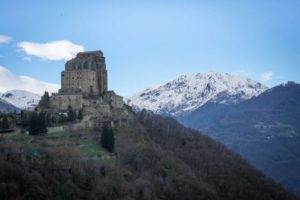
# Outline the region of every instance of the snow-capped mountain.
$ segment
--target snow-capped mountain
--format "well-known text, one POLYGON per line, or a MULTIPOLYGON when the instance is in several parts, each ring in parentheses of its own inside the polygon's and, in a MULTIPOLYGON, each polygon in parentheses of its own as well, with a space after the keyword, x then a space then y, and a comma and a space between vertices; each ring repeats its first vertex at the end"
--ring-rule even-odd
POLYGON ((34 109, 34 108, 39 102, 41 98, 41 96, 37 94, 22 90, 10 90, 0 95, 0 99, 4 100, 17 107, 21 109, 25 109, 30 110, 34 109))
POLYGON ((20 110, 20 109, 11 104, 4 100, 3 101, 0 97, 0 113, 10 113, 19 112, 20 110))
POLYGON ((192 111, 200 107, 209 101, 224 104, 234 104, 251 98, 260 94, 265 91, 267 87, 256 81, 236 75, 225 73, 215 73, 211 72, 204 74, 200 73, 193 75, 183 75, 172 81, 162 85, 151 88, 149 88, 126 99, 127 104, 132 105, 136 110, 145 109, 150 110, 160 114, 176 116, 192 111))

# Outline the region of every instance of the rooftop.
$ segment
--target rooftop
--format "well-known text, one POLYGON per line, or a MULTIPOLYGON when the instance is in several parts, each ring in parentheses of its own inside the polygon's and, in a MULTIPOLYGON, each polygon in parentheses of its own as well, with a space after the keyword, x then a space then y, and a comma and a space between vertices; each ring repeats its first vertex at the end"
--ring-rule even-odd
POLYGON ((96 56, 103 57, 103 52, 100 50, 96 50, 98 51, 93 51, 79 52, 76 57, 76 58, 83 59, 88 59, 88 58, 96 56))

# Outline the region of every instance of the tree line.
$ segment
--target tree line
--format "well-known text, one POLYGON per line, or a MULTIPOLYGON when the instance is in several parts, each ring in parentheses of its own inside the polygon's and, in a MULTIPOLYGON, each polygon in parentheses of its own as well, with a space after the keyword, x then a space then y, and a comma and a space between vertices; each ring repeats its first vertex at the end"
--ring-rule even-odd
POLYGON ((20 123, 24 128, 28 130, 29 134, 33 135, 46 134, 47 132, 47 127, 62 124, 68 122, 74 122, 78 120, 80 120, 79 121, 83 119, 83 115, 82 110, 77 111, 73 110, 71 106, 70 105, 66 113, 53 114, 46 111, 42 111, 40 112, 36 111, 30 112, 26 111, 22 111, 21 110, 20 123))

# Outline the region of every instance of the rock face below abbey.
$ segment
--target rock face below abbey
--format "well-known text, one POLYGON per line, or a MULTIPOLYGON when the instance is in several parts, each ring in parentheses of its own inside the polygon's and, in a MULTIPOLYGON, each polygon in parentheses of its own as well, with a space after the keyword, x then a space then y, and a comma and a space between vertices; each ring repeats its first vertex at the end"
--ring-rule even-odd
POLYGON ((105 62, 105 58, 101 50, 96 51, 81 52, 74 58, 66 62, 65 66, 65 70, 61 72, 61 88, 58 93, 53 93, 50 97, 48 110, 52 113, 66 112, 70 107, 77 112, 82 109, 86 120, 86 122, 95 124, 100 123, 116 121, 120 122, 122 119, 126 119, 126 113, 124 107, 123 98, 112 91, 108 91, 106 63, 105 62))

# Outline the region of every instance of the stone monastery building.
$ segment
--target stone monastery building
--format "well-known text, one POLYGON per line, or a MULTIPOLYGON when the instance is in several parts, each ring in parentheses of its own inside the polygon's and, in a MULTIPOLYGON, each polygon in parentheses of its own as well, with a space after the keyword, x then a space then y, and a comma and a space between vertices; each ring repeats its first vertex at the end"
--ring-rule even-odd
POLYGON ((50 109, 58 111, 66 111, 70 105, 74 110, 94 107, 95 108, 102 108, 105 112, 105 107, 110 106, 114 108, 121 108, 123 105, 123 98, 117 95, 112 91, 108 91, 107 77, 107 73, 104 54, 99 50, 97 51, 82 52, 78 53, 76 57, 66 62, 65 66, 65 70, 61 72, 61 88, 58 93, 53 93, 50 99, 50 109))

